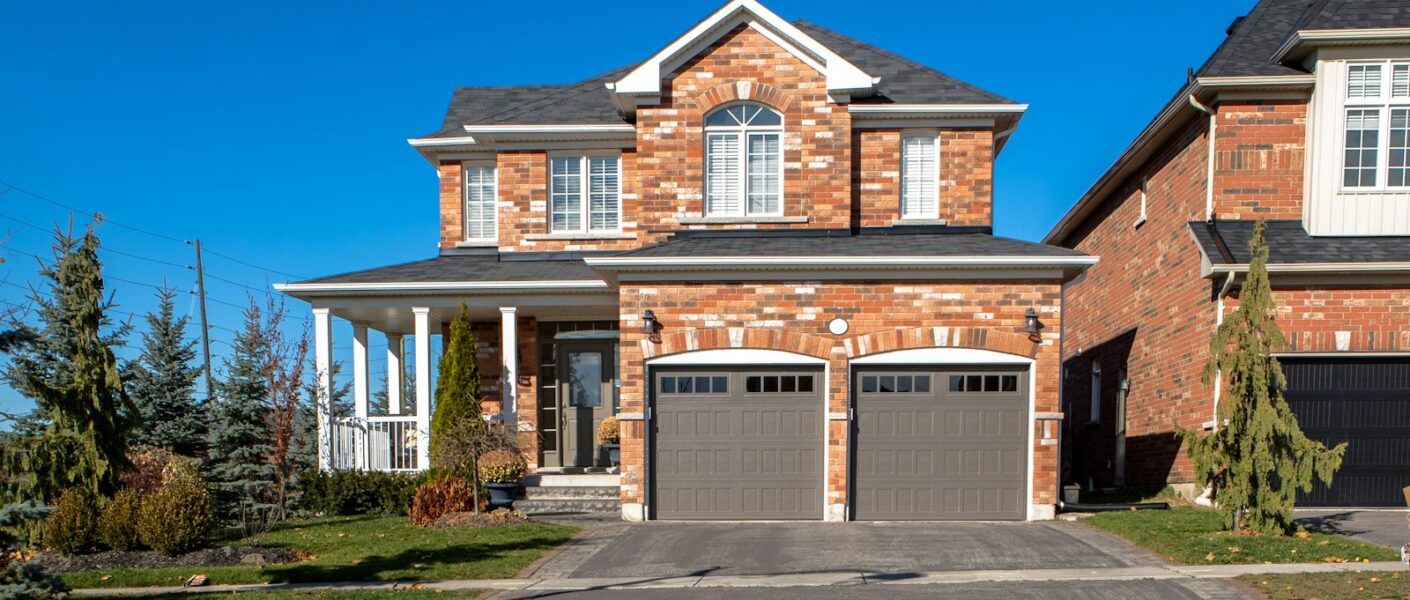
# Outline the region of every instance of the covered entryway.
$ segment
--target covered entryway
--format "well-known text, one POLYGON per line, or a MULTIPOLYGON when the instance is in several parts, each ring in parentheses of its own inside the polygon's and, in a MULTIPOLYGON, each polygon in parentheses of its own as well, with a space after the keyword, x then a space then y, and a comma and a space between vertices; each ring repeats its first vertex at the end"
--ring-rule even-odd
POLYGON ((1405 506, 1402 488, 1410 484, 1410 357, 1280 357, 1288 383, 1285 397, 1306 435, 1329 446, 1347 441, 1348 449, 1342 467, 1335 475, 1331 487, 1316 483, 1310 494, 1299 494, 1298 506, 1340 506, 1344 507, 1405 506))
POLYGON ((730 365, 705 365, 652 368, 655 415, 652 500, 655 518, 666 520, 817 520, 822 518, 825 450, 823 433, 825 381, 821 367, 799 366, 750 367, 730 365))
POLYGON ((1027 517, 1029 422, 1029 379, 1027 366, 971 365, 948 366, 903 364, 856 367, 853 378, 855 409, 853 476, 853 519, 858 520, 1021 520, 1027 517))

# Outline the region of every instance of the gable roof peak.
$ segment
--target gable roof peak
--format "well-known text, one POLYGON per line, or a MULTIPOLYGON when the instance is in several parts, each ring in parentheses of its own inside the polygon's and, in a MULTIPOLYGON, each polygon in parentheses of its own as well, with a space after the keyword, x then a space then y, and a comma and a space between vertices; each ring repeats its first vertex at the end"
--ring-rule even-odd
POLYGON ((694 56, 741 24, 755 28, 806 63, 815 68, 826 77, 829 94, 841 102, 847 102, 853 95, 866 96, 871 94, 879 80, 836 53, 827 46, 770 10, 756 0, 730 0, 621 78, 607 84, 619 111, 626 115, 633 114, 637 106, 654 105, 660 102, 662 78, 674 67, 694 56))

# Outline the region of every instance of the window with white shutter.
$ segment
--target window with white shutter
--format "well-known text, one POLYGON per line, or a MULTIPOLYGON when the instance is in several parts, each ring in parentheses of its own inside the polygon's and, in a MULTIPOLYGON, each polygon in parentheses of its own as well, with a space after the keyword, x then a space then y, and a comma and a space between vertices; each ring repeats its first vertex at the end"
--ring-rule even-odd
POLYGON ((905 134, 902 139, 901 160, 901 218, 906 219, 938 219, 939 189, 939 141, 936 133, 925 133, 923 134, 905 134))
POLYGON ((555 233, 581 233, 612 232, 620 230, 620 161, 618 155, 563 155, 550 158, 550 232, 555 233))
POLYGON ((463 169, 463 177, 465 188, 465 237, 467 242, 497 242, 496 174, 494 165, 464 164, 463 169))
POLYGON ((1374 61, 1347 63, 1344 123, 1341 155, 1342 159, 1341 184, 1343 189, 1353 191, 1402 190, 1410 188, 1410 62, 1374 61))
POLYGON ((740 103, 720 108, 705 117, 705 208, 707 216, 727 217, 778 216, 782 214, 782 142, 783 122, 782 115, 767 107, 753 103, 740 103))

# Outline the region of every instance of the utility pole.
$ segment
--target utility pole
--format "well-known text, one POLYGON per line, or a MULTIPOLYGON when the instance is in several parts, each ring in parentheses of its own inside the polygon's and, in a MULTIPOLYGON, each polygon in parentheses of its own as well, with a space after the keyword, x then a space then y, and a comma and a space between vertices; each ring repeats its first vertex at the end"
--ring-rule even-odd
POLYGON ((206 293, 204 285, 204 275, 202 262, 201 241, 197 238, 194 242, 196 279, 201 325, 201 333, 206 389, 206 399, 208 403, 214 399, 214 392, 210 348, 209 327, 207 318, 206 293))

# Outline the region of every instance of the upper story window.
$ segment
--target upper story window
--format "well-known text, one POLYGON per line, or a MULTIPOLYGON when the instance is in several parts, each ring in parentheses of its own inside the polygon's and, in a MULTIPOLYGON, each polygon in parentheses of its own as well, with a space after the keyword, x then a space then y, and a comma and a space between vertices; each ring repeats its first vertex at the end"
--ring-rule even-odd
POLYGON ((931 133, 909 133, 902 136, 901 163, 901 218, 906 219, 938 219, 939 189, 939 139, 937 134, 931 133))
POLYGON ((1379 190, 1391 188, 1410 188, 1410 62, 1377 61, 1373 62, 1355 62, 1348 64, 1344 100, 1345 106, 1342 187, 1349 190, 1379 190))
POLYGON ((620 163, 618 155, 589 155, 558 155, 550 158, 550 232, 555 233, 585 233, 618 231, 620 227, 620 163))
POLYGON ((467 242, 477 242, 492 243, 497 240, 496 173, 494 165, 466 163, 463 167, 465 210, 465 237, 467 242))
POLYGON ((759 104, 743 103, 720 108, 706 116, 705 122, 706 216, 736 217, 781 215, 783 118, 780 113, 759 104))

